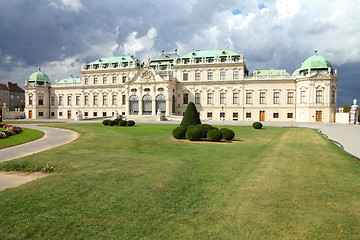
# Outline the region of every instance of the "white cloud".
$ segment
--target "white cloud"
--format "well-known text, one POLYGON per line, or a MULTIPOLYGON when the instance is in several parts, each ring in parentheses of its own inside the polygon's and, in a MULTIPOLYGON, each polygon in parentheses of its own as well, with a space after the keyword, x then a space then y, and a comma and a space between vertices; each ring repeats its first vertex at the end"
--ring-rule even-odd
MULTIPOLYGON (((141 37, 137 38, 137 32, 133 32, 126 38, 126 42, 121 46, 121 50, 122 49, 124 54, 131 54, 136 55, 137 52, 142 51, 146 51, 149 53, 151 52, 157 32, 155 28, 150 28, 147 33, 147 34, 141 37)), ((143 56, 136 56, 139 57, 145 57, 143 56)))
POLYGON ((282 19, 288 18, 292 17, 299 12, 300 8, 300 2, 297 0, 277 0, 276 3, 276 7, 279 13, 279 17, 282 19))

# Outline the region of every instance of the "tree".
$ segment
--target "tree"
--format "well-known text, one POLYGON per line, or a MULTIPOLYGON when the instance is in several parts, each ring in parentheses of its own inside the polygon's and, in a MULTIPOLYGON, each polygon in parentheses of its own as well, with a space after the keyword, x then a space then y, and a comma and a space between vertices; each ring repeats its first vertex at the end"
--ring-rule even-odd
POLYGON ((344 112, 350 112, 351 106, 350 106, 346 104, 342 106, 344 108, 344 112))
POLYGON ((192 102, 190 102, 187 107, 186 109, 181 123, 180 126, 189 127, 187 126, 201 124, 200 117, 199 119, 199 114, 194 103, 192 102))

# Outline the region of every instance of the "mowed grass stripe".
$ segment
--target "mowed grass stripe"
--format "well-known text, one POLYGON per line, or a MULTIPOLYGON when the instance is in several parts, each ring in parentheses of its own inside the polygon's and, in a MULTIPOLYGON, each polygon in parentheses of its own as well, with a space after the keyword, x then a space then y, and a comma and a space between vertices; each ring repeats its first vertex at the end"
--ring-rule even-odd
POLYGON ((54 164, 58 172, 49 177, 12 189, 0 192, 0 239, 46 238, 57 239, 79 238, 100 239, 260 239, 294 239, 315 238, 328 239, 337 238, 356 239, 359 233, 359 202, 359 163, 344 153, 339 148, 315 131, 310 129, 278 128, 267 127, 261 130, 255 130, 250 127, 230 126, 236 133, 236 141, 232 143, 191 143, 173 140, 171 132, 175 125, 139 124, 132 128, 106 127, 96 124, 56 124, 82 133, 81 137, 72 143, 42 153, 1 164, 0 169, 10 168, 15 164, 31 167, 43 166, 47 163, 54 164))

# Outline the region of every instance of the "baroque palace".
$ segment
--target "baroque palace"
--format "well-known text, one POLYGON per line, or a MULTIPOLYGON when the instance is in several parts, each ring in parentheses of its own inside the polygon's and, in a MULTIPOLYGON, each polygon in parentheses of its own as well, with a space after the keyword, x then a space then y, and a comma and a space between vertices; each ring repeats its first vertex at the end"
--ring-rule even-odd
POLYGON ((230 49, 223 50, 193 51, 182 56, 178 55, 177 51, 167 54, 165 53, 145 64, 132 56, 126 56, 103 58, 82 66, 81 78, 72 77, 51 83, 47 75, 39 70, 31 75, 25 86, 26 100, 26 117, 36 119, 73 119, 77 118, 84 119, 110 117, 118 113, 128 119, 142 119, 155 120, 156 115, 160 113, 169 119, 178 116, 182 116, 189 102, 194 102, 202 120, 253 121, 335 122, 337 87, 337 72, 326 58, 318 55, 316 50, 314 55, 305 60, 294 73, 290 75, 285 69, 256 70, 249 74, 243 54, 238 54, 230 49))

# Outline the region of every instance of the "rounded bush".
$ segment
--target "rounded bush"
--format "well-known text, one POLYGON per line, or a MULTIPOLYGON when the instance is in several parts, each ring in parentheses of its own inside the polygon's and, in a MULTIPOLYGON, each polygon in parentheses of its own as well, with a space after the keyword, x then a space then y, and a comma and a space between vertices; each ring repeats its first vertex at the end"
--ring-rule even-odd
POLYGON ((103 126, 104 124, 105 126, 109 125, 110 120, 103 120, 102 124, 103 122, 103 126))
POLYGON ((130 120, 128 121, 127 122, 127 126, 134 126, 135 125, 135 121, 131 120, 130 120))
POLYGON ((114 126, 115 125, 115 121, 110 120, 109 123, 110 126, 114 126))
POLYGON ((226 128, 221 128, 220 131, 222 133, 224 141, 225 140, 232 140, 234 138, 235 134, 233 130, 226 128))
POLYGON ((195 127, 193 127, 189 129, 188 128, 185 135, 188 140, 193 141, 197 141, 201 140, 201 136, 202 136, 201 130, 195 127))
POLYGON ((116 118, 115 120, 114 118, 115 125, 119 125, 119 122, 122 120, 120 118, 116 118))
POLYGON ((215 142, 220 142, 222 138, 223 137, 221 132, 220 131, 216 129, 214 129, 210 130, 207 134, 207 138, 212 141, 215 142))
POLYGON ((206 138, 207 136, 208 131, 212 130, 213 128, 214 130, 214 127, 208 124, 198 124, 194 126, 198 128, 201 130, 202 134, 202 138, 206 138))
POLYGON ((255 122, 252 124, 253 128, 257 129, 261 129, 263 126, 264 125, 260 122, 255 122))
POLYGON ((178 127, 177 127, 174 129, 173 129, 172 133, 173 137, 177 139, 181 139, 185 138, 186 131, 187 131, 186 127, 180 126, 178 127))
POLYGON ((127 121, 126 120, 123 120, 119 121, 118 125, 121 126, 126 126, 127 125, 127 121))

